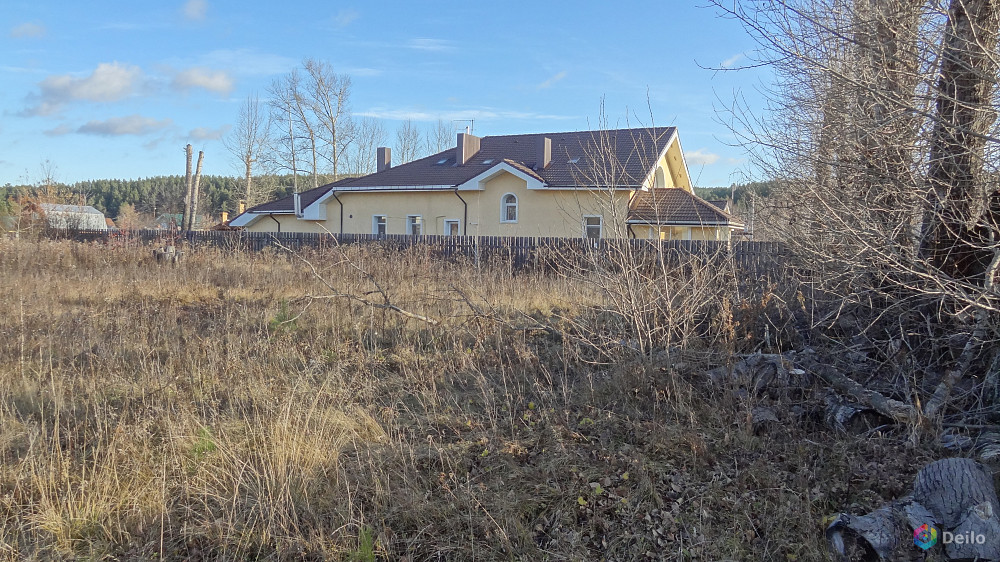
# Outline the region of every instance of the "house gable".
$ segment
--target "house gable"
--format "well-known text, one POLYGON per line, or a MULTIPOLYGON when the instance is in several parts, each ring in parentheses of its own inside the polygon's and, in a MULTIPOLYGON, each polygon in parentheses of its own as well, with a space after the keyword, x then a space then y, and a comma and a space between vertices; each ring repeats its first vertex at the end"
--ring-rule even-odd
POLYGON ((646 176, 642 182, 642 189, 667 188, 681 188, 693 193, 687 166, 676 130, 674 130, 656 160, 655 164, 650 167, 646 176))
POLYGON ((459 185, 455 187, 460 190, 477 190, 482 191, 486 189, 487 183, 501 175, 507 173, 523 180, 527 189, 541 189, 546 187, 544 180, 536 174, 531 173, 530 170, 526 170, 509 161, 502 161, 497 164, 459 185))

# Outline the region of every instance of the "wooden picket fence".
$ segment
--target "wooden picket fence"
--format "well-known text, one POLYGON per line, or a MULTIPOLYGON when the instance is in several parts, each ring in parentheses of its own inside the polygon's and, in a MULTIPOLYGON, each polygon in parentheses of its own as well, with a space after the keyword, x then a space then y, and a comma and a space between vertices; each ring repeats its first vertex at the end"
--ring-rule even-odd
POLYGON ((316 233, 278 233, 238 231, 199 231, 175 232, 164 230, 133 230, 129 231, 50 231, 51 236, 82 241, 110 242, 119 237, 150 243, 164 244, 169 242, 194 248, 208 246, 237 251, 261 251, 267 248, 285 248, 296 251, 308 248, 321 249, 344 245, 375 244, 390 250, 404 250, 415 247, 425 248, 434 255, 444 258, 465 258, 477 264, 501 260, 516 268, 582 263, 595 258, 612 260, 626 256, 647 258, 653 262, 681 262, 694 258, 710 260, 732 260, 738 270, 762 273, 777 273, 788 267, 788 253, 781 243, 746 241, 668 241, 637 239, 599 239, 540 237, 346 234, 316 233))

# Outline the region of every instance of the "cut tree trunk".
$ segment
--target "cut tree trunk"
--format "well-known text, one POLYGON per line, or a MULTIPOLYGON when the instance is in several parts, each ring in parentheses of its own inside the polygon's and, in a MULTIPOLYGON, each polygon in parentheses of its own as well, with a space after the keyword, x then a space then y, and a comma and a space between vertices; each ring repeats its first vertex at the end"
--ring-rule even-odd
MULTIPOLYGON (((916 478, 913 495, 891 502, 864 516, 841 514, 833 519, 825 532, 832 550, 846 560, 851 552, 868 551, 875 553, 879 560, 925 560, 925 555, 914 543, 915 531, 926 525, 932 530, 939 544, 944 542, 943 532, 949 532, 966 540, 953 540, 943 545, 947 560, 997 560, 1000 556, 1000 509, 992 477, 988 469, 972 460, 964 458, 949 458, 933 462, 922 469, 916 478)), ((940 549, 928 543, 927 548, 940 549)))
POLYGON ((192 179, 192 166, 193 150, 191 144, 187 144, 185 149, 186 151, 186 169, 185 184, 186 190, 184 212, 181 223, 181 230, 190 230, 190 224, 192 200, 192 192, 193 188, 192 179))
POLYGON ((204 152, 199 150, 199 152, 195 175, 193 181, 191 212, 191 218, 189 226, 189 230, 193 230, 196 224, 198 209, 199 192, 200 180, 202 168, 204 152))

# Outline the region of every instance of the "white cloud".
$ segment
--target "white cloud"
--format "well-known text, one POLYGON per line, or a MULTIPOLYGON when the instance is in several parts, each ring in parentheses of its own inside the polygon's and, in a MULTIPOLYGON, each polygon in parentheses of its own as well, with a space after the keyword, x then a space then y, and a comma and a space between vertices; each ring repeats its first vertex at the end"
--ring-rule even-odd
POLYGON ((73 128, 66 124, 62 124, 50 130, 43 131, 43 133, 48 136, 60 136, 68 134, 73 132, 73 128))
POLYGON ((222 94, 228 94, 233 88, 233 79, 225 71, 214 71, 209 69, 198 67, 194 67, 180 72, 175 75, 171 83, 173 88, 182 91, 186 91, 192 88, 201 88, 210 91, 222 94))
POLYGON ((364 67, 354 67, 342 69, 346 74, 352 77, 365 77, 378 76, 384 73, 379 69, 364 67))
POLYGON ((184 17, 192 21, 200 21, 205 19, 207 8, 207 2, 204 0, 187 0, 182 9, 184 17))
POLYGON ((132 94, 142 74, 138 67, 113 62, 111 63, 102 63, 87 77, 77 77, 69 74, 48 76, 39 83, 40 94, 29 96, 30 100, 37 101, 36 105, 26 108, 22 113, 28 115, 48 115, 58 112, 67 103, 78 100, 96 102, 111 102, 120 100, 132 94))
POLYGON ((161 144, 168 140, 168 135, 163 134, 155 137, 140 145, 147 150, 154 150, 160 147, 161 144))
POLYGON ((692 152, 688 152, 685 154, 685 158, 688 163, 694 165, 710 165, 715 163, 719 159, 719 155, 705 151, 705 149, 699 149, 692 152))
POLYGON ((563 79, 568 75, 567 71, 562 71, 544 81, 537 86, 538 89, 547 89, 552 87, 556 83, 563 79))
POLYGON ((341 9, 333 18, 334 23, 337 27, 342 28, 347 26, 358 19, 360 17, 360 13, 353 9, 341 9))
POLYGON ((414 38, 406 45, 412 49, 433 52, 441 52, 453 50, 453 42, 449 40, 429 38, 414 38))
POLYGON ((124 117, 116 117, 105 120, 92 120, 77 129, 77 133, 104 136, 135 135, 146 135, 164 129, 172 124, 171 119, 157 120, 139 115, 132 115, 124 117))
POLYGON ((745 58, 745 53, 738 53, 725 60, 721 62, 721 68, 730 68, 738 62, 745 58))
POLYGON ((188 135, 192 140, 219 140, 228 132, 231 127, 230 125, 224 125, 216 129, 211 129, 204 127, 199 127, 190 131, 188 135))
POLYGON ((46 32, 46 28, 42 25, 37 23, 25 22, 12 28, 9 35, 14 38, 34 38, 43 37, 46 32))
POLYGON ((35 68, 31 68, 10 66, 0 66, 0 72, 14 73, 21 74, 43 74, 47 71, 35 68))
MULTIPOLYGON (((210 68, 221 68, 232 69, 232 74, 245 76, 256 75, 277 75, 287 73, 298 65, 298 60, 283 56, 259 52, 252 49, 222 49, 212 51, 196 58, 198 66, 210 68)), ((181 63, 177 61, 169 61, 176 66, 186 66, 191 62, 181 63)))

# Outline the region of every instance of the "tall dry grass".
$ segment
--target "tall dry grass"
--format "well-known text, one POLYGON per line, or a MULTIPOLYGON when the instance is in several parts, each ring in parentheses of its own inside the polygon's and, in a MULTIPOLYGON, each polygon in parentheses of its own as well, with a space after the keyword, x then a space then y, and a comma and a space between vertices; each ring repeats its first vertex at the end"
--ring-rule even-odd
MULTIPOLYGON (((815 559, 823 555, 818 522, 845 501, 872 504, 904 488, 925 452, 899 448, 893 439, 832 437, 818 426, 788 427, 777 434, 755 434, 740 395, 705 388, 701 374, 740 346, 731 311, 764 309, 759 295, 729 296, 731 304, 694 306, 684 294, 673 295, 684 307, 670 318, 654 310, 637 321, 641 302, 665 295, 648 286, 617 302, 622 267, 595 267, 559 274, 438 261, 417 250, 395 254, 372 246, 302 254, 328 283, 344 293, 381 303, 373 279, 397 307, 439 321, 436 326, 349 298, 309 300, 331 292, 300 258, 274 251, 244 255, 199 248, 178 267, 157 266, 140 246, 109 247, 45 240, 0 242, 0 446, 0 557, 10 559, 298 559, 387 560, 600 559, 815 559), (873 466, 868 459, 889 454, 900 460, 873 466), (636 349, 638 329, 657 332, 636 349), (675 351, 662 355, 668 338, 675 351)), ((691 295, 711 295, 708 275, 691 295)))

